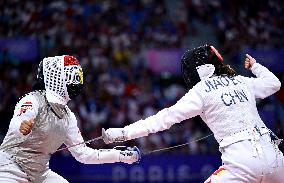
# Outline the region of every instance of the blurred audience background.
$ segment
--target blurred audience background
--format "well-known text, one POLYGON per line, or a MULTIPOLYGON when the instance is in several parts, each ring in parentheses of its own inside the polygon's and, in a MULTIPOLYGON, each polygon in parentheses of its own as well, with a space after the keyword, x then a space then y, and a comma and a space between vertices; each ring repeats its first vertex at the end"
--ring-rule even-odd
MULTIPOLYGON (((84 70, 85 80, 84 93, 74 101, 70 102, 69 106, 75 112, 82 134, 86 140, 101 136, 101 128, 121 127, 154 114, 164 107, 173 105, 187 91, 181 75, 168 72, 154 72, 145 53, 150 50, 184 50, 208 43, 214 45, 225 56, 225 62, 231 64, 241 74, 250 74, 243 69, 243 51, 251 49, 275 49, 283 51, 284 11, 284 2, 276 0, 263 1, 251 0, 175 0, 85 0, 61 0, 41 1, 0 0, 1 13, 0 18, 0 40, 33 40, 36 45, 34 50, 26 55, 27 59, 21 59, 10 52, 8 48, 0 46, 0 142, 4 138, 16 103, 24 94, 30 92, 36 77, 38 63, 45 57, 66 54, 76 56, 81 63, 84 70)), ((143 151, 147 151, 189 142, 212 133, 198 117, 174 126, 170 130, 125 143, 127 145, 136 145, 143 151)), ((268 121, 270 127, 279 137, 283 137, 284 121, 284 91, 282 86, 280 91, 276 95, 257 102, 262 117, 268 121)), ((214 154, 218 152, 217 142, 212 138, 207 139, 170 151, 191 154, 214 154)), ((90 145, 96 148, 109 148, 113 145, 106 145, 101 142, 95 142, 90 145)), ((279 71, 275 73, 283 84, 284 76, 283 72, 279 71)), ((279 66, 283 71, 284 63, 279 60, 279 66)), ((172 62, 178 65, 178 60, 172 62)), ((25 49, 20 46, 16 49, 25 49)))

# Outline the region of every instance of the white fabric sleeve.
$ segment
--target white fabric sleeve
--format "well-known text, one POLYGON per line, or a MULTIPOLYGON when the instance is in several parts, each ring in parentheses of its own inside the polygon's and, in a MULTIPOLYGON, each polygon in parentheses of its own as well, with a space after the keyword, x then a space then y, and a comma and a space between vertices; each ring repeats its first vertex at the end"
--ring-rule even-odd
POLYGON ((186 119, 194 117, 201 114, 203 107, 203 101, 201 97, 198 93, 195 87, 190 90, 174 105, 168 108, 163 109, 156 114, 147 118, 144 120, 140 120, 128 126, 124 127, 125 132, 128 140, 141 137, 146 136, 150 133, 154 133, 165 130, 170 128, 173 124, 178 123, 186 119))
MULTIPOLYGON (((120 151, 115 149, 108 149, 98 150, 87 147, 85 144, 82 144, 77 146, 69 148, 69 150, 74 158, 78 161, 85 164, 95 164, 112 163, 119 162, 120 151)), ((67 138, 65 142, 65 146, 70 146, 84 142, 83 138, 77 125, 77 121, 75 115, 70 110, 71 116, 68 131, 67 138)))
MULTIPOLYGON (((38 102, 34 96, 32 95, 26 95, 17 103, 14 112, 13 117, 10 122, 9 129, 9 131, 14 133, 20 137, 21 137, 25 136, 20 132, 20 127, 21 123, 25 120, 28 120, 36 118, 38 111, 39 106, 38 102)), ((26 136, 28 136, 27 134, 26 136)))
POLYGON ((279 90, 281 86, 281 83, 277 77, 265 67, 258 63, 254 63, 251 69, 252 73, 258 78, 253 78, 243 77, 253 93, 255 97, 256 98, 260 98, 262 99, 267 97, 273 94, 279 90))

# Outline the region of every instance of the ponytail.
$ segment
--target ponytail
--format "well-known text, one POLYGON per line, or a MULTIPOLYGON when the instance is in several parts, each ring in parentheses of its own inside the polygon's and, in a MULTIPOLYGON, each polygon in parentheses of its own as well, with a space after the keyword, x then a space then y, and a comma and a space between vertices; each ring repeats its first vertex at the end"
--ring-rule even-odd
POLYGON ((229 65, 227 64, 224 64, 216 66, 216 70, 215 73, 217 76, 224 75, 230 76, 234 76, 236 75, 236 71, 229 65))

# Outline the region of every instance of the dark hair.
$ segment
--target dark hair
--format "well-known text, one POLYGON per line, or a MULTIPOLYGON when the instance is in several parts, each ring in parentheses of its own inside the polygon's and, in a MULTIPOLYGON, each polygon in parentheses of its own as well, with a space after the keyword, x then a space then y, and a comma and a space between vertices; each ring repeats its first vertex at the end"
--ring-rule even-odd
POLYGON ((215 66, 216 68, 215 73, 217 76, 224 75, 231 76, 235 76, 236 74, 236 72, 230 65, 226 64, 222 64, 215 66))

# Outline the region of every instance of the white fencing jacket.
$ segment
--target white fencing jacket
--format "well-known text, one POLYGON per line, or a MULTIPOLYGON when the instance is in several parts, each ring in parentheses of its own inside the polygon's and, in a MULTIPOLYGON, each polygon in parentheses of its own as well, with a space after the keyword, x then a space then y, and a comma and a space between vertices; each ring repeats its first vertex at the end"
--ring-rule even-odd
POLYGON ((251 138, 249 131, 256 127, 259 129, 262 134, 267 133, 268 130, 259 115, 256 106, 255 98, 264 98, 273 94, 280 89, 281 84, 277 77, 265 67, 255 62, 251 69, 256 78, 251 78, 240 76, 240 75, 232 77, 224 76, 215 76, 208 78, 202 80, 198 83, 181 98, 177 103, 170 107, 162 110, 155 115, 149 117, 144 120, 138 121, 123 128, 124 129, 128 140, 148 135, 150 133, 155 133, 170 128, 173 124, 178 123, 186 119, 200 115, 201 117, 211 130, 219 144, 221 148, 238 141, 251 138))
MULTIPOLYGON (((29 177, 32 182, 40 182, 44 179, 49 168, 49 162, 51 154, 57 150, 63 143, 67 146, 72 146, 84 142, 83 138, 77 125, 77 121, 74 114, 67 106, 56 104, 48 103, 45 95, 45 91, 36 91, 29 93, 20 100, 16 106, 13 117, 11 120, 8 132, 6 135, 4 140, 0 147, 0 151, 6 152, 19 166, 29 177), (19 130, 22 121, 31 119, 34 119, 34 124, 30 133, 24 136, 19 130)), ((80 162, 87 164, 91 164, 112 163, 120 161, 120 151, 115 149, 96 150, 88 147, 84 144, 83 144, 68 149, 74 157, 80 162)))

